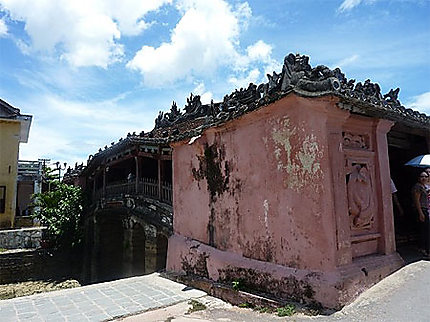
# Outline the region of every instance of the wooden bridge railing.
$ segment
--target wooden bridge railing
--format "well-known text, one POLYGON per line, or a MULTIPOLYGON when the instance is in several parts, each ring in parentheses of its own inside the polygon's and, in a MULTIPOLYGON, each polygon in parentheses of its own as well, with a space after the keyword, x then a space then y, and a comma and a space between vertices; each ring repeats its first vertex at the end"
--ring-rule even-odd
POLYGON ((110 198, 115 197, 127 194, 134 195, 142 195, 150 198, 157 199, 168 204, 172 204, 172 184, 167 182, 162 182, 160 187, 157 179, 147 178, 142 178, 137 182, 130 182, 126 180, 118 181, 107 184, 103 194, 103 189, 100 189, 95 192, 93 201, 99 200, 101 197, 110 198))

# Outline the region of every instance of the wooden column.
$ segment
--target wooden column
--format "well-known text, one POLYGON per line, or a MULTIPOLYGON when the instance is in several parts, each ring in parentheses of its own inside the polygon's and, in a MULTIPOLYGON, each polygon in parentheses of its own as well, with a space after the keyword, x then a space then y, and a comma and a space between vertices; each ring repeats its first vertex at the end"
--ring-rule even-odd
POLYGON ((158 198, 161 199, 161 147, 159 147, 158 160, 158 198))
POLYGON ((135 161, 135 189, 136 195, 138 192, 139 175, 139 157, 137 156, 134 157, 135 161))
POLYGON ((103 197, 105 197, 106 187, 106 166, 104 166, 103 169, 103 189, 102 193, 103 197))
POLYGON ((96 174, 94 174, 93 181, 93 189, 92 196, 93 202, 95 198, 96 186, 96 174))
POLYGON ((430 131, 427 131, 426 135, 427 147, 427 153, 430 153, 430 131))
POLYGON ((99 241, 99 233, 98 229, 99 229, 96 217, 94 214, 92 219, 93 221, 92 226, 93 224, 93 241, 91 253, 90 266, 90 282, 93 283, 98 281, 98 263, 99 241))

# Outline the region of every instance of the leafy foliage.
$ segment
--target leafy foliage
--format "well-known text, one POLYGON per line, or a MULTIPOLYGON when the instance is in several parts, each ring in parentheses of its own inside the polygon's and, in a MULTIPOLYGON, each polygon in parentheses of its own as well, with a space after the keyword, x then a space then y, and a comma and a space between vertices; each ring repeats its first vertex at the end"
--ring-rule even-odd
POLYGON ((279 317, 291 316, 295 314, 296 312, 296 308, 294 304, 288 304, 283 307, 277 309, 277 313, 279 317))
POLYGON ((192 306, 189 308, 187 313, 190 314, 197 311, 205 310, 207 307, 206 305, 196 300, 193 299, 188 302, 188 304, 192 306))
POLYGON ((49 240, 54 246, 73 247, 78 245, 81 241, 82 233, 81 229, 83 208, 83 198, 81 188, 57 182, 55 186, 54 190, 41 193, 34 195, 34 207, 35 205, 34 217, 40 220, 41 224, 47 226, 49 240))

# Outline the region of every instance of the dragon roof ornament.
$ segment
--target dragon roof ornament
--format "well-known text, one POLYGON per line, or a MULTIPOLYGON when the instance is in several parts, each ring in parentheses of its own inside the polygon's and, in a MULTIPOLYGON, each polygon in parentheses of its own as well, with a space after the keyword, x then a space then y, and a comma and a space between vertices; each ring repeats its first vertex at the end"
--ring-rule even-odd
POLYGON ((340 108, 367 115, 386 118, 425 128, 430 128, 430 117, 424 114, 402 106, 398 99, 399 89, 391 89, 387 94, 382 94, 379 85, 368 80, 356 83, 354 79, 348 80, 339 68, 331 69, 323 65, 312 67, 309 63, 309 56, 297 54, 289 54, 284 59, 282 70, 279 74, 275 72, 267 75, 268 81, 259 85, 250 83, 248 87, 234 90, 231 94, 225 95, 222 102, 206 104, 201 103, 200 96, 191 94, 182 112, 174 101, 169 112, 160 112, 155 121, 155 127, 151 132, 131 133, 113 145, 101 149, 87 160, 87 164, 99 162, 106 155, 115 151, 128 144, 138 144, 144 142, 154 144, 166 144, 199 135, 205 129, 223 124, 225 122, 278 100, 292 92, 305 97, 317 97, 331 94, 343 99, 338 104, 340 108))
MULTIPOLYGON (((174 101, 169 113, 160 112, 155 122, 155 130, 172 127, 185 121, 201 117, 206 117, 205 128, 219 124, 277 100, 291 92, 304 96, 311 97, 333 94, 355 102, 369 103, 376 113, 400 119, 405 117, 416 123, 430 126, 430 118, 422 113, 403 107, 398 99, 399 88, 390 90, 387 94, 383 95, 379 85, 368 80, 356 83, 354 79, 348 80, 339 68, 331 69, 323 65, 312 67, 309 63, 309 56, 297 54, 290 54, 285 57, 281 73, 267 74, 268 82, 259 85, 249 84, 248 88, 233 91, 230 95, 224 96, 223 102, 203 105, 200 101, 200 96, 191 94, 182 113, 174 101)), ((175 130, 174 136, 178 139, 187 134, 183 133, 178 136, 175 130)), ((364 108, 360 110, 366 112, 364 108)))

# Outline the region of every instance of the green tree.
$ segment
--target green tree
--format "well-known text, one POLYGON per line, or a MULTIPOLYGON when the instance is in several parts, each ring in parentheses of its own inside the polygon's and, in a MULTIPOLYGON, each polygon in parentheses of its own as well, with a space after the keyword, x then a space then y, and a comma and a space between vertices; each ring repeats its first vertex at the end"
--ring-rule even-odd
POLYGON ((33 216, 39 220, 41 224, 47 227, 49 241, 56 247, 73 247, 77 246, 81 243, 82 235, 83 195, 80 187, 73 186, 58 182, 57 181, 53 190, 44 192, 34 195, 34 205, 35 207, 33 216))

